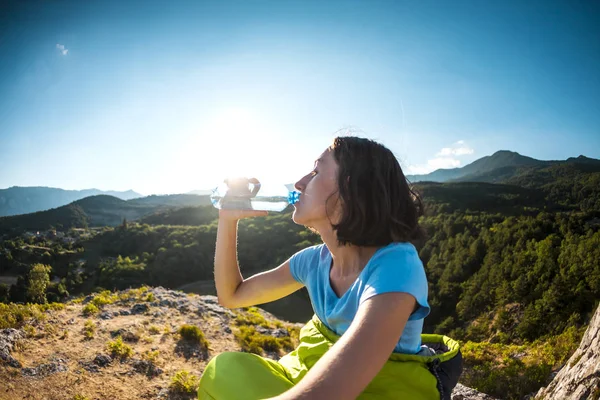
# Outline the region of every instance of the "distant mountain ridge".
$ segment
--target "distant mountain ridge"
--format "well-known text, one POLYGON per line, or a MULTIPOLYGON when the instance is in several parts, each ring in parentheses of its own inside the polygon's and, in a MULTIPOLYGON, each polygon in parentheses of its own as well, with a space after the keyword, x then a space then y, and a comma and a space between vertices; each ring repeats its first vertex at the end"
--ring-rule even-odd
POLYGON ((178 195, 164 195, 160 196, 154 195, 141 198, 137 198, 126 201, 113 196, 103 195, 90 196, 73 202, 67 205, 52 209, 28 214, 0 217, 0 234, 30 230, 28 231, 45 230, 51 227, 57 228, 99 226, 116 226, 126 219, 130 221, 135 220, 161 212, 184 207, 193 207, 206 206, 211 204, 209 196, 203 196, 184 194, 178 195))
POLYGON ((582 155, 576 158, 572 157, 565 160, 553 160, 551 161, 539 160, 519 154, 520 153, 505 150, 501 150, 490 156, 483 157, 461 168, 445 169, 439 169, 428 174, 420 175, 406 175, 410 182, 423 182, 427 181, 438 182, 451 182, 466 181, 494 183, 507 181, 526 170, 532 168, 541 168, 559 164, 584 164, 600 166, 600 160, 586 157, 582 155))
POLYGON ((14 186, 6 189, 0 189, 0 216, 8 216, 32 213, 59 207, 90 196, 101 195, 106 195, 113 196, 122 200, 127 200, 142 197, 142 195, 131 190, 125 191, 102 191, 98 189, 70 190, 66 190, 58 188, 44 187, 26 187, 14 186))
MULTIPOLYGON (((484 157, 462 168, 435 171, 431 174, 407 176, 412 182, 420 182, 417 186, 423 193, 428 203, 446 209, 476 209, 481 207, 480 202, 487 203, 488 211, 504 212, 512 215, 548 207, 552 209, 570 207, 574 204, 584 204, 585 208, 593 208, 600 186, 600 160, 581 156, 561 161, 541 161, 509 151, 499 151, 490 156, 484 157)), ((22 215, 0 216, 0 234, 29 230, 42 230, 54 227, 114 226, 120 224, 124 218, 150 224, 193 225, 209 223, 214 217, 214 210, 206 211, 195 208, 211 204, 209 194, 191 194, 209 192, 198 190, 187 194, 157 195, 142 197, 133 191, 115 192, 128 199, 103 194, 84 197, 45 211, 30 212, 22 215)), ((35 200, 48 193, 52 199, 47 199, 46 204, 52 201, 66 200, 66 195, 81 195, 97 189, 86 191, 65 191, 61 189, 12 187, 0 191, 0 207, 15 209, 15 202, 29 194, 35 200)), ((293 184, 286 184, 288 190, 294 190, 293 184)), ((32 198, 24 198, 31 204, 32 198)))

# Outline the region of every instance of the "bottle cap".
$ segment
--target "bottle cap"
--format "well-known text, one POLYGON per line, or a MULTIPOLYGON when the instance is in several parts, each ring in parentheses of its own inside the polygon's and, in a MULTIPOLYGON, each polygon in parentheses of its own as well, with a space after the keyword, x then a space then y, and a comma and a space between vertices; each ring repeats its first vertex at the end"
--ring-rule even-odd
POLYGON ((299 200, 300 196, 300 192, 296 191, 291 191, 289 194, 288 199, 288 203, 290 204, 294 204, 299 200))

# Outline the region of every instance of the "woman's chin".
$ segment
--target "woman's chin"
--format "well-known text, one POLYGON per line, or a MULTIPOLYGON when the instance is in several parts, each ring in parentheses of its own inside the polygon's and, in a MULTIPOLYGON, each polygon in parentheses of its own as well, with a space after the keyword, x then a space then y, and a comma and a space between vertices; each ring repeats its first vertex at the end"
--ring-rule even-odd
POLYGON ((305 219, 304 217, 303 219, 302 212, 297 208, 295 208, 292 214, 292 218, 293 222, 300 225, 304 225, 305 219))

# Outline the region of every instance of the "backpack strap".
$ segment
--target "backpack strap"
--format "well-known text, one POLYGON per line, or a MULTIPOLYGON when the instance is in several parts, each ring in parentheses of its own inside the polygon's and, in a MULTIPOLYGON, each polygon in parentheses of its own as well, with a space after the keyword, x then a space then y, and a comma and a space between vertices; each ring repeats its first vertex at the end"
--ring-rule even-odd
POLYGON ((442 381, 438 372, 438 370, 440 362, 439 358, 435 358, 434 360, 428 363, 428 367, 430 372, 435 376, 437 383, 437 388, 440 394, 440 400, 445 400, 445 396, 444 385, 443 387, 442 381))
POLYGON ((440 394, 440 400, 450 400, 452 391, 457 384, 463 369, 463 364, 462 355, 460 349, 453 357, 445 361, 441 361, 440 358, 436 358, 428 363, 428 368, 435 377, 437 382, 437 388, 440 394))

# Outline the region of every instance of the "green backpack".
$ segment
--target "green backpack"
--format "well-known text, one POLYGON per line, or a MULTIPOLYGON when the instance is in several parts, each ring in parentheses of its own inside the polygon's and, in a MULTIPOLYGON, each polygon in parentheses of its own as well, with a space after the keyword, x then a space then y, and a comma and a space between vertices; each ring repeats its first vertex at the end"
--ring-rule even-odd
MULTIPOLYGON (((210 399, 227 400, 256 400, 270 398, 285 392, 299 382, 309 370, 340 337, 327 328, 316 315, 300 330, 299 345, 295 350, 276 361, 248 353, 234 352, 222 353, 211 360, 203 373, 198 390, 198 398, 202 400, 210 399)), ((421 400, 449 400, 452 390, 456 385, 462 370, 462 358, 458 343, 452 339, 442 335, 422 334, 422 343, 430 349, 430 355, 393 353, 382 369, 357 399, 368 400, 400 399, 421 400)))

